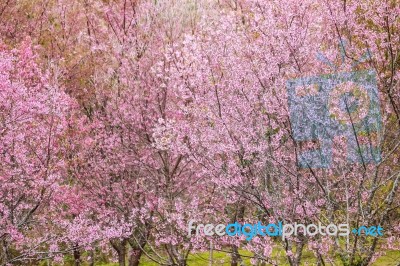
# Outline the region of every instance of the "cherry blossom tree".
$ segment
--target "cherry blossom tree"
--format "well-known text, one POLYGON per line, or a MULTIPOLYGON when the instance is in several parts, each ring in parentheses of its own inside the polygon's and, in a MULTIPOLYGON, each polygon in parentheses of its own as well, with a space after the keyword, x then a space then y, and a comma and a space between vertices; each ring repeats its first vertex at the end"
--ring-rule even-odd
POLYGON ((279 251, 290 266, 305 263, 305 252, 312 252, 317 265, 340 262, 345 265, 368 265, 388 250, 399 248, 399 135, 400 125, 399 52, 400 4, 396 1, 366 0, 320 1, 306 0, 270 1, 246 0, 183 0, 165 1, 133 0, 9 1, 0 2, 0 123, 0 179, 0 222, 1 264, 29 264, 46 258, 60 264, 66 255, 72 255, 75 266, 87 259, 94 266, 98 252, 114 258, 121 265, 139 265, 143 256, 161 265, 187 265, 188 254, 214 249, 229 252, 232 266, 241 264, 240 250, 250 250, 253 265, 278 265, 283 259, 274 255, 273 250, 279 251), (353 229, 363 225, 379 225, 385 228, 384 237, 374 238, 352 234, 348 237, 298 235, 283 239, 256 236, 249 242, 243 237, 188 236, 188 224, 192 219, 197 223, 272 222, 331 224, 348 223, 353 229), (308 117, 303 118, 301 108, 293 108, 293 97, 312 99, 331 81, 348 74, 357 78, 367 72, 371 95, 352 90, 354 83, 345 82, 326 98, 329 121, 350 130, 346 136, 322 121, 318 109, 309 104, 308 117), (326 143, 330 144, 328 163, 315 166, 304 156, 322 148, 326 143), (358 123, 374 109, 375 130, 360 132, 358 123), (299 127, 314 134, 314 138, 299 139, 299 127), (318 86, 298 86, 301 81, 317 80, 318 86), (320 131, 332 133, 327 142, 320 131), (356 104, 365 106, 354 111, 356 104))
MULTIPOLYGON (((348 62, 338 66, 341 71, 354 71, 351 64, 361 56, 364 49, 370 49, 374 56, 362 67, 373 68, 381 77, 391 59, 376 47, 377 36, 371 32, 367 35, 376 43, 358 43, 354 39, 369 26, 361 19, 373 12, 369 17, 384 28, 388 26, 389 32, 381 35, 382 41, 388 42, 387 49, 395 49, 389 38, 392 29, 398 21, 396 16, 382 15, 394 6, 387 4, 386 8, 370 9, 357 2, 336 4, 329 2, 318 4, 311 1, 299 1, 287 2, 283 10, 279 1, 262 4, 256 1, 230 11, 223 11, 215 21, 205 23, 202 34, 188 36, 182 46, 176 69, 175 91, 182 99, 181 110, 195 118, 187 124, 185 133, 193 150, 193 156, 200 156, 213 174, 220 173, 213 181, 232 195, 234 204, 243 206, 239 212, 229 212, 237 220, 249 219, 259 214, 259 219, 268 222, 279 220, 308 223, 317 221, 327 223, 344 220, 356 228, 362 224, 380 224, 389 228, 397 223, 388 217, 395 215, 399 173, 392 165, 397 159, 393 152, 398 149, 397 142, 386 142, 385 134, 392 134, 399 129, 385 131, 377 141, 383 152, 384 159, 376 165, 346 164, 345 142, 334 141, 334 167, 324 170, 299 168, 299 155, 310 143, 298 143, 293 136, 287 104, 286 82, 295 77, 321 74, 334 71, 317 60, 317 51, 324 50, 332 62, 341 57, 336 43, 343 43, 345 38, 351 40, 351 46, 343 55, 348 62), (374 207, 371 201, 382 201, 383 205, 374 207), (386 191, 377 192, 386 186, 386 191), (243 207, 247 205, 256 206, 252 208, 243 207), (208 158, 219 158, 212 161, 208 158)), ((344 248, 338 240, 330 241, 317 238, 311 239, 301 236, 280 242, 285 251, 290 265, 296 265, 300 263, 305 246, 314 251, 319 264, 333 260, 330 251, 335 250, 344 263, 352 265, 365 265, 373 261, 379 238, 374 239, 372 247, 366 238, 355 237, 347 240, 344 248)), ((268 259, 275 244, 261 238, 257 244, 249 243, 248 248, 263 260, 268 259)), ((379 90, 384 96, 391 98, 386 88, 397 82, 393 75, 388 82, 378 81, 379 90)), ((391 117, 396 120, 396 101, 392 100, 385 111, 384 119, 391 117)), ((233 247, 232 265, 237 265, 238 256, 236 250, 241 246, 236 243, 233 247)), ((397 234, 395 229, 388 234, 397 234)))
POLYGON ((53 232, 47 232, 41 229, 46 227, 46 209, 51 207, 54 202, 53 194, 57 192, 65 174, 65 161, 62 155, 66 148, 64 144, 69 126, 73 117, 74 101, 63 92, 56 82, 51 79, 50 73, 44 73, 40 70, 35 62, 35 56, 29 39, 21 44, 19 48, 11 50, 3 45, 1 49, 1 122, 2 126, 1 141, 1 177, 2 181, 1 192, 1 241, 2 245, 1 262, 4 264, 36 258, 43 247, 53 240, 54 236, 53 232))

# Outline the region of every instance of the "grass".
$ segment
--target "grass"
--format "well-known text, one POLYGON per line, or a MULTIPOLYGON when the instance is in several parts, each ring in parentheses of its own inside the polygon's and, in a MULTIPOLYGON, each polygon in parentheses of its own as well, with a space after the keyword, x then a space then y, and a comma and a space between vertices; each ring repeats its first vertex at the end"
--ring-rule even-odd
POLYGON ((396 266, 400 265, 400 251, 388 251, 386 255, 379 258, 378 259, 373 265, 380 266, 396 266))
MULTIPOLYGON (((371 265, 375 266, 398 266, 400 263, 400 251, 388 251, 387 254, 379 258, 376 262, 371 265)), ((208 266, 209 252, 198 253, 190 255, 189 254, 188 263, 189 266, 208 266)), ((230 257, 229 253, 223 252, 218 252, 214 251, 213 256, 214 266, 228 266, 230 261, 230 257)), ((282 254, 279 250, 274 250, 270 258, 278 261, 278 265, 283 266, 289 265, 282 254)), ((316 259, 312 253, 307 251, 303 253, 303 261, 302 265, 316 265, 316 259)), ((157 266, 158 264, 153 262, 147 258, 143 257, 141 261, 140 265, 145 266, 157 266)), ((252 256, 252 253, 247 251, 240 251, 240 255, 252 256)), ((243 257, 244 265, 251 265, 249 258, 243 257)), ((341 262, 339 260, 335 261, 335 265, 341 266, 341 262)), ((116 264, 114 265, 106 265, 109 266, 117 266, 116 264)))
MULTIPOLYGON (((200 253, 190 254, 187 262, 189 266, 205 266, 209 265, 209 252, 202 252, 200 253)), ((215 266, 221 266, 230 265, 230 258, 229 253, 224 252, 214 251, 213 254, 213 261, 215 266)), ((151 261, 146 257, 144 257, 141 261, 140 265, 147 266, 157 266, 158 264, 151 261)), ((242 255, 247 256, 251 256, 252 254, 251 252, 245 251, 238 252, 242 255)), ((243 258, 245 265, 251 265, 250 262, 250 258, 243 257, 245 258, 243 258)))
MULTIPOLYGON (((396 266, 400 265, 400 250, 398 251, 389 251, 383 256, 378 259, 372 266, 396 266)), ((189 266, 209 266, 209 252, 199 252, 201 253, 190 254, 187 262, 189 266)), ((213 254, 213 266, 230 266, 230 254, 226 252, 214 251, 213 254)), ((278 266, 285 266, 289 265, 286 260, 282 250, 275 248, 271 255, 271 260, 277 261, 278 266)), ((305 250, 303 253, 302 265, 307 266, 316 265, 316 259, 312 253, 312 252, 305 250)), ((244 265, 250 265, 250 258, 252 255, 252 253, 248 251, 242 250, 238 252, 244 257, 242 257, 244 265)), ((152 261, 145 256, 143 256, 140 265, 143 266, 158 266, 158 264, 152 261)), ((95 266, 118 266, 118 263, 96 263, 95 266)), ((66 256, 64 265, 73 265, 72 258, 66 256)), ((335 262, 335 265, 339 266, 343 265, 338 258, 335 262)), ((82 266, 87 266, 87 264, 83 262, 82 266)), ((42 263, 43 266, 48 264, 42 263)), ((332 265, 327 263, 326 265, 332 265)))

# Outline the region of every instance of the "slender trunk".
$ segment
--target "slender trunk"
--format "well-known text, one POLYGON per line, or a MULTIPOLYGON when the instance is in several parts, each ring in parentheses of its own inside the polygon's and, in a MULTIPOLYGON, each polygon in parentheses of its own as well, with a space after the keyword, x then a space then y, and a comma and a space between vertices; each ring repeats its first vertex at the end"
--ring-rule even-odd
POLYGON ((81 253, 78 245, 76 243, 73 250, 74 264, 74 266, 80 266, 81 264, 81 253))
POLYGON ((118 251, 117 249, 118 257, 119 266, 125 266, 126 255, 125 246, 121 247, 118 251))
POLYGON ((2 242, 2 246, 3 252, 2 257, 4 257, 4 261, 2 263, 6 264, 9 261, 10 257, 8 246, 8 244, 6 240, 4 238, 2 242))
POLYGON ((118 260, 119 266, 126 266, 126 250, 127 240, 125 239, 123 240, 114 240, 110 241, 113 248, 114 248, 118 255, 118 260))
MULTIPOLYGON (((234 245, 232 247, 231 262, 230 266, 238 266, 241 261, 241 257, 238 251, 238 247, 234 245)), ((245 208, 243 204, 240 204, 240 205, 236 211, 236 213, 233 221, 231 222, 242 221, 244 216, 245 208)))
POLYGON ((305 241, 304 236, 300 241, 300 242, 296 244, 296 250, 295 257, 293 261, 293 264, 296 265, 296 266, 301 264, 302 254, 305 243, 305 241))
POLYGON ((210 242, 210 246, 209 261, 209 266, 213 266, 213 244, 214 243, 210 242))
POLYGON ((138 266, 140 262, 141 257, 143 254, 143 250, 147 242, 149 235, 150 229, 149 231, 150 224, 146 222, 145 225, 145 231, 137 233, 138 237, 139 238, 131 238, 127 240, 131 248, 130 250, 129 257, 129 266, 138 266))
POLYGON ((139 248, 140 249, 131 249, 129 259, 129 266, 139 266, 141 256, 142 256, 143 251, 139 248))
POLYGON ((321 254, 319 253, 318 252, 317 259, 318 259, 317 262, 317 266, 325 266, 325 263, 321 254))
POLYGON ((234 266, 238 266, 241 259, 239 252, 238 253, 238 248, 236 246, 232 246, 232 249, 231 264, 229 265, 234 266))
POLYGON ((94 265, 95 261, 95 254, 94 250, 92 250, 88 253, 90 254, 89 266, 94 266, 95 264, 94 265))
POLYGON ((181 259, 178 263, 179 266, 187 266, 187 264, 186 259, 181 259))

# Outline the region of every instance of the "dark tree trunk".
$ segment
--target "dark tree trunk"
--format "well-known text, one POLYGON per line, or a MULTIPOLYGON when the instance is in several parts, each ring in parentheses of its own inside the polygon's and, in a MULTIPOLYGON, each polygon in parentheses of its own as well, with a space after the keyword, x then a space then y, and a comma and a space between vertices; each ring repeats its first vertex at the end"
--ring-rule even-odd
POLYGON ((126 249, 125 245, 121 245, 121 247, 117 250, 118 256, 118 260, 119 266, 125 266, 126 250, 126 249))
MULTIPOLYGON (((231 266, 238 266, 241 261, 241 257, 238 251, 238 247, 234 245, 233 244, 231 251, 232 249, 231 260, 231 266)), ((244 215, 245 209, 244 205, 240 204, 236 210, 236 213, 234 218, 232 222, 240 221, 243 219, 244 215)))
POLYGON ((116 251, 118 255, 118 260, 119 266, 126 266, 126 250, 127 240, 125 239, 123 240, 114 240, 110 241, 112 246, 116 251))
POLYGON ((90 254, 89 266, 94 266, 95 260, 95 254, 94 250, 91 250, 89 254, 90 254))
POLYGON ((129 256, 129 266, 138 266, 140 262, 141 257, 143 254, 143 250, 147 242, 149 236, 150 230, 149 230, 150 225, 146 222, 144 228, 146 229, 142 232, 140 231, 135 234, 139 237, 135 238, 131 238, 127 240, 131 248, 129 256))
POLYGON ((80 266, 81 264, 81 253, 78 245, 76 244, 74 245, 73 254, 74 262, 74 266, 80 266))
POLYGON ((139 247, 139 249, 131 249, 129 259, 129 266, 139 266, 141 255, 142 257, 142 251, 139 247))
POLYGON ((232 246, 231 263, 230 265, 233 266, 238 266, 240 261, 241 261, 241 259, 240 255, 238 251, 238 248, 236 246, 232 246))
POLYGON ((125 248, 121 248, 121 249, 117 251, 118 255, 118 258, 119 266, 125 266, 125 261, 126 253, 125 248))
POLYGON ((179 262, 179 266, 187 266, 187 263, 185 259, 183 259, 183 260, 179 262))

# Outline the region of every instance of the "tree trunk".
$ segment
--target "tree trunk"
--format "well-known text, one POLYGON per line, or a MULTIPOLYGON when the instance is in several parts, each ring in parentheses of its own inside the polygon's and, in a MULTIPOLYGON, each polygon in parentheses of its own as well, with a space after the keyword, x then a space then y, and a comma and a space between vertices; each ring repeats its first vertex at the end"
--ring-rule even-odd
POLYGON ((88 253, 90 254, 89 266, 94 266, 95 260, 95 254, 94 250, 92 250, 88 253))
POLYGON ((119 266, 125 266, 126 254, 125 246, 122 246, 118 251, 117 249, 118 257, 119 266))
POLYGON ((240 254, 238 252, 238 248, 236 246, 232 246, 231 263, 230 265, 233 266, 238 266, 241 259, 240 254))
MULTIPOLYGON (((231 266, 238 266, 241 261, 241 257, 238 251, 238 247, 234 245, 232 245, 231 264, 231 266)), ((242 203, 238 203, 241 204, 237 207, 235 216, 232 222, 241 221, 243 220, 245 209, 244 205, 242 203)))
POLYGON ((149 224, 145 223, 145 230, 146 231, 137 233, 138 237, 136 238, 132 238, 128 239, 128 242, 131 248, 129 255, 129 266, 138 266, 140 262, 141 257, 143 254, 143 250, 147 242, 147 240, 149 236, 149 224))
POLYGON ((179 261, 179 266, 187 266, 187 262, 186 259, 183 259, 179 261))
POLYGON ((126 266, 126 250, 127 240, 125 239, 123 240, 111 240, 110 242, 112 246, 116 251, 118 255, 118 260, 119 266, 126 266))
POLYGON ((81 253, 78 245, 76 244, 74 245, 73 254, 74 262, 74 266, 80 266, 81 264, 81 253))
POLYGON ((140 248, 138 249, 131 249, 129 259, 129 266, 139 266, 140 260, 142 254, 142 250, 140 248))

